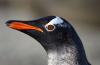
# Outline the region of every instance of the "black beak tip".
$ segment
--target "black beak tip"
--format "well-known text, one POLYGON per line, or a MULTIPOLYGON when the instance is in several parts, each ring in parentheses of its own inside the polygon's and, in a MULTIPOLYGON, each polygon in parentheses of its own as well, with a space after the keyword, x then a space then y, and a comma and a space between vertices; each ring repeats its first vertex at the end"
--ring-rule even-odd
POLYGON ((14 20, 12 20, 10 20, 5 23, 8 27, 13 21, 14 20))

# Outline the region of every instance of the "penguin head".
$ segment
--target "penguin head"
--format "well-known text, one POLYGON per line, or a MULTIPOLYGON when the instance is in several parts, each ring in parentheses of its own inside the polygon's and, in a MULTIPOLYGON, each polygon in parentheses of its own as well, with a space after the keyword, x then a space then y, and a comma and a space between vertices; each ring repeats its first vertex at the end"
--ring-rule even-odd
POLYGON ((47 46, 60 45, 57 43, 64 42, 67 38, 67 31, 70 26, 70 25, 67 21, 60 17, 56 16, 49 16, 40 18, 30 21, 25 21, 11 20, 6 22, 7 26, 11 28, 22 32, 25 33, 34 38, 41 43, 44 47, 47 46))

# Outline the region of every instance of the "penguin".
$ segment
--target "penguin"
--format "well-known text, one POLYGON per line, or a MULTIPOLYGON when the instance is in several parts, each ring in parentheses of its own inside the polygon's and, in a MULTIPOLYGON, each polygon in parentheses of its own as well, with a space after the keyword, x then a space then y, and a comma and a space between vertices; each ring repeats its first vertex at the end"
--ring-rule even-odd
POLYGON ((57 16, 45 16, 47 17, 43 17, 29 21, 12 20, 10 20, 6 22, 7 26, 13 29, 17 30, 26 34, 30 36, 39 42, 43 47, 47 53, 48 57, 48 65, 91 65, 88 61, 86 55, 82 42, 79 37, 74 28, 68 21, 61 17, 57 16))

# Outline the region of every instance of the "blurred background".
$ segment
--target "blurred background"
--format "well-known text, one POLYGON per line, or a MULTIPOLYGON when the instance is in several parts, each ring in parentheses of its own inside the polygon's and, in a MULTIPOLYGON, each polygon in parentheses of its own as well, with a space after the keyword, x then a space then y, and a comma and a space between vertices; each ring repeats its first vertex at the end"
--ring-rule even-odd
POLYGON ((45 51, 41 45, 36 41, 27 35, 24 34, 18 31, 8 28, 5 24, 6 21, 14 19, 19 20, 31 20, 35 18, 51 15, 54 15, 62 17, 68 20, 73 25, 80 37, 82 41, 85 48, 87 57, 89 61, 92 65, 100 65, 100 45, 100 0, 0 0, 0 65, 47 65, 47 56, 45 51))

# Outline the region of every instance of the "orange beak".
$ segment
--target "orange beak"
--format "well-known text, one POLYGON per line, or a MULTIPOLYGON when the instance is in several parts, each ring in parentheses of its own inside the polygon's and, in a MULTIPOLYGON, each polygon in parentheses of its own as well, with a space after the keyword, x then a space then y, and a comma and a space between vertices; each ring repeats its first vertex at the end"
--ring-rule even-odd
POLYGON ((19 22, 13 22, 9 24, 9 27, 13 29, 20 30, 34 30, 42 32, 44 31, 40 28, 35 26, 34 26, 23 23, 19 22))

